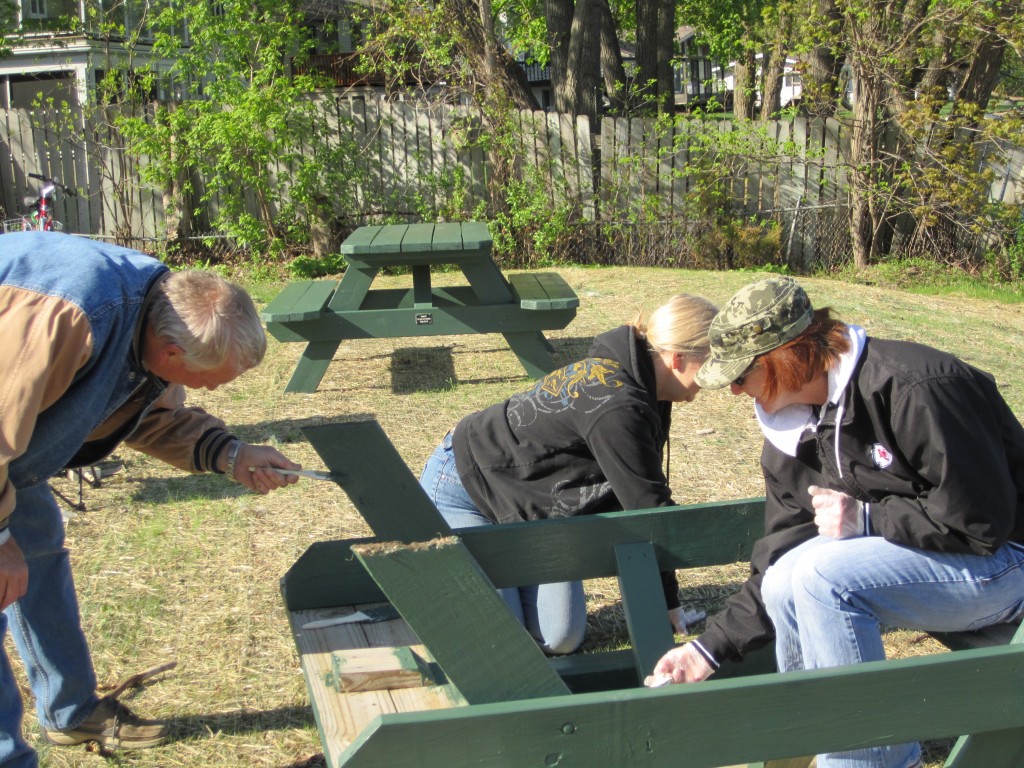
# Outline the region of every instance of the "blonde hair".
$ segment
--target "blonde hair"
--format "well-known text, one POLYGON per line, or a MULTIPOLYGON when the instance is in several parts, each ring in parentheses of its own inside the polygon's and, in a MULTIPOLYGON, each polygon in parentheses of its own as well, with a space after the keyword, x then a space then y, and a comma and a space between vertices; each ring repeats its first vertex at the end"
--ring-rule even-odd
POLYGON ((230 361, 244 371, 261 363, 266 351, 266 336, 253 301, 244 289, 214 273, 196 270, 173 272, 156 287, 148 314, 148 323, 157 336, 181 347, 184 361, 195 370, 212 370, 230 361))
POLYGON ((680 353, 689 358, 700 361, 706 360, 710 353, 708 330, 712 320, 718 312, 717 308, 704 298, 685 294, 677 294, 646 316, 642 313, 631 323, 646 340, 651 352, 667 351, 680 353))

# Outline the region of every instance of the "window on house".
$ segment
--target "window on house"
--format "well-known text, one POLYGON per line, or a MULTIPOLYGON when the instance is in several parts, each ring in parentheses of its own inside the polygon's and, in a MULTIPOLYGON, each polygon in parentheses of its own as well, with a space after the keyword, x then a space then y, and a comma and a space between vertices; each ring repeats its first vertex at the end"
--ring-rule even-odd
POLYGON ((28 0, 27 9, 27 16, 30 18, 47 18, 48 14, 47 13, 46 0, 28 0))
POLYGON ((225 8, 223 2, 219 2, 216 0, 211 0, 210 5, 210 11, 212 16, 217 17, 223 17, 225 14, 225 8))

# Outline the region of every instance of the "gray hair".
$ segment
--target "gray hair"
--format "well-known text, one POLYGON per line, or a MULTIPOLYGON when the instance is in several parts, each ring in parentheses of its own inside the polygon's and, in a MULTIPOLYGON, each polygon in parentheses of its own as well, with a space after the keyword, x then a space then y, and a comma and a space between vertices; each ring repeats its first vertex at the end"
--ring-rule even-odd
POLYGON ((182 347, 184 362, 195 370, 212 370, 230 361, 244 371, 259 365, 265 354, 267 345, 266 336, 253 301, 244 289, 211 271, 186 270, 172 273, 155 288, 148 316, 150 327, 157 336, 182 347))
POLYGON ((710 353, 708 330, 712 320, 718 312, 717 308, 704 298, 685 294, 677 294, 645 317, 642 312, 632 324, 645 338, 652 352, 670 351, 680 353, 691 359, 704 361, 710 353))

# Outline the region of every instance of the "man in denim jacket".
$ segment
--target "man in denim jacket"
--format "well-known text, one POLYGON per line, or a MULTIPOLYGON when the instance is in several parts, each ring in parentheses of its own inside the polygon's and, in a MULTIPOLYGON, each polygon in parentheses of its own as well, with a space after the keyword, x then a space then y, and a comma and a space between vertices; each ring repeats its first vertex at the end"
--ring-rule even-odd
MULTIPOLYGON (((93 465, 122 443, 188 472, 223 473, 256 492, 265 493, 295 481, 268 468, 299 468, 274 448, 244 444, 228 432, 223 422, 197 408, 185 407, 185 387, 215 389, 262 362, 267 341, 251 298, 240 288, 211 273, 196 271, 171 273, 163 263, 137 252, 59 233, 27 232, 4 235, 0 241, 0 328, 11 347, 0 358, 0 610, 0 640, 8 625, 27 670, 45 737, 55 744, 99 743, 102 749, 151 747, 165 740, 167 724, 138 718, 113 697, 97 698, 95 674, 81 625, 61 515, 46 481, 63 468, 93 465)), ((0 647, 0 767, 35 768, 38 758, 21 735, 22 704, 8 659, 0 647)))

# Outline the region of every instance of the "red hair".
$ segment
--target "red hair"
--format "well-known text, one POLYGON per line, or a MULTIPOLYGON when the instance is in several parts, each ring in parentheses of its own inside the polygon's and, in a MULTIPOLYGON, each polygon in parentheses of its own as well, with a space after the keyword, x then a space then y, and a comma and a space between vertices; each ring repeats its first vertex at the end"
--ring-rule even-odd
POLYGON ((820 374, 829 370, 843 353, 849 350, 850 344, 846 324, 833 317, 831 308, 815 310, 811 324, 795 339, 758 357, 754 365, 765 370, 765 381, 762 396, 769 401, 781 391, 796 391, 820 374))

